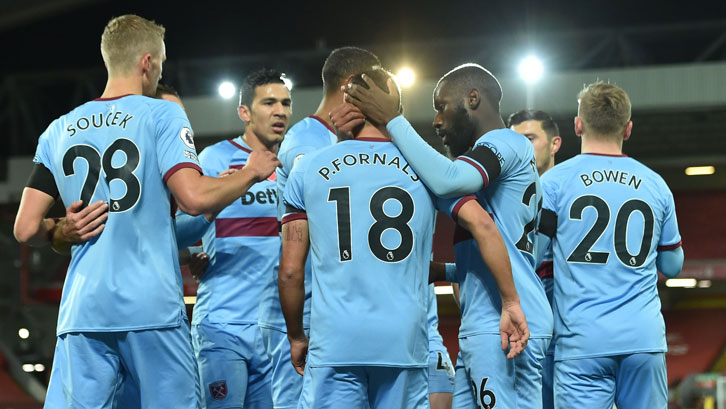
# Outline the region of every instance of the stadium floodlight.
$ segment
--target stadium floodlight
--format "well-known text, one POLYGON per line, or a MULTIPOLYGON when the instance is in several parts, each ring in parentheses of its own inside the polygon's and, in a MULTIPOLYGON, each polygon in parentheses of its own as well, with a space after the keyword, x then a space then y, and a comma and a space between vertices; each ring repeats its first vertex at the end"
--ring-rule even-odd
POLYGON ((694 278, 677 278, 671 279, 666 280, 665 285, 668 287, 673 287, 692 288, 696 287, 698 281, 694 278))
POLYGON ((293 83, 291 79, 283 75, 281 78, 284 83, 285 87, 288 88, 289 91, 291 91, 293 87, 293 83))
POLYGON ((219 85, 218 90, 220 96, 225 99, 230 99, 234 97, 236 93, 236 88, 234 84, 232 82, 228 81, 224 81, 219 85))
POLYGON ((20 328, 18 331, 18 335, 21 339, 25 339, 29 338, 30 333, 28 329, 24 328, 20 328))
POLYGON ((195 296, 184 296, 184 301, 186 305, 193 305, 196 303, 197 297, 195 296))
POLYGON ((402 67, 396 75, 399 85, 404 88, 407 88, 413 85, 415 81, 415 73, 412 69, 407 67, 402 67))
POLYGON ((685 174, 690 176, 703 175, 710 175, 715 173, 715 167, 713 166, 696 166, 692 167, 687 167, 685 170, 685 174))
POLYGON ((37 372, 41 372, 45 371, 45 366, 42 364, 39 363, 34 365, 34 370, 37 372))
POLYGON ((537 57, 533 56, 528 56, 521 61, 518 67, 518 71, 522 79, 528 84, 533 84, 540 80, 542 76, 544 71, 544 67, 541 61, 537 57))
POLYGON ((34 365, 29 363, 21 365, 24 372, 34 372, 35 370, 34 365))

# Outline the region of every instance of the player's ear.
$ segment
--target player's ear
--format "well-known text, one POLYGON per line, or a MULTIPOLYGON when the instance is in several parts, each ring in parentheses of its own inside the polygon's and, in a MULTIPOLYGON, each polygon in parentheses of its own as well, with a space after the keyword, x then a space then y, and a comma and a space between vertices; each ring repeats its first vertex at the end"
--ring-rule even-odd
POLYGON ((238 108, 238 117, 246 123, 249 123, 251 120, 251 112, 248 106, 246 105, 239 105, 238 108))
POLYGON ((141 57, 140 64, 143 73, 150 71, 152 64, 152 57, 151 53, 146 53, 141 57))
POLYGON ((552 139, 550 149, 550 153, 553 154, 557 153, 560 149, 562 140, 560 136, 554 136, 552 139))
POLYGON ((479 90, 473 89, 469 94, 467 98, 467 102, 468 106, 471 110, 476 110, 478 107, 481 101, 481 97, 478 91, 479 90))
POLYGON ((581 118, 577 115, 574 119, 574 128, 575 134, 579 137, 581 137, 583 133, 584 129, 584 127, 581 118))
POLYGON ((623 140, 628 140, 630 136, 632 131, 633 123, 632 121, 629 121, 626 125, 623 137, 623 140))

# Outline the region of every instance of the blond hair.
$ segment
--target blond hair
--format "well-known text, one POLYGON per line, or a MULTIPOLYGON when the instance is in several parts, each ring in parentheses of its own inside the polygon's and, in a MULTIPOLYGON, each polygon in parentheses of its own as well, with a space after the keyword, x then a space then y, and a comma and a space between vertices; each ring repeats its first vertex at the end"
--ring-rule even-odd
POLYGON ((596 82, 585 87, 578 95, 578 101, 579 105, 578 114, 583 123, 585 132, 599 136, 612 137, 622 137, 626 127, 631 117, 631 102, 626 92, 618 86, 601 82, 596 82))
POLYGON ((155 57, 160 57, 162 52, 162 43, 164 38, 165 28, 151 21, 135 15, 124 15, 110 20, 104 30, 101 41, 101 51, 104 62, 110 75, 127 75, 131 73, 143 55, 149 53, 155 57))

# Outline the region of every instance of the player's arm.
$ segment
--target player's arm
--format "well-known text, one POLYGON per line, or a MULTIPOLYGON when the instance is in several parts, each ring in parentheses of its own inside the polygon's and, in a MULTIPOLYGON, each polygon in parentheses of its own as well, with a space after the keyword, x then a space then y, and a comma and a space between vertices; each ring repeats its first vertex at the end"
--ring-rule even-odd
POLYGON ((57 223, 55 219, 44 217, 55 202, 54 197, 43 191, 30 187, 25 187, 23 191, 19 208, 17 212, 14 227, 14 235, 17 241, 22 244, 37 247, 43 246, 49 244, 52 233, 57 223))
POLYGON ((303 376, 308 341, 303 330, 303 314, 305 295, 304 281, 305 275, 305 263, 309 248, 308 223, 304 212, 287 207, 289 211, 283 219, 282 232, 282 252, 279 269, 278 286, 280 297, 281 308, 286 322, 288 337, 291 347, 291 357, 292 363, 298 373, 303 376))
POLYGON ((503 239, 492 218, 484 211, 473 197, 461 205, 456 216, 458 224, 470 231, 478 246, 481 256, 497 284, 500 293, 502 304, 502 315, 500 323, 500 329, 503 350, 509 343, 510 351, 507 356, 511 359, 518 355, 526 346, 529 335, 526 319, 522 311, 518 294, 513 280, 509 255, 503 239))
POLYGON ((60 254, 70 254, 73 243, 74 244, 82 243, 101 234, 105 226, 105 223, 108 217, 108 204, 102 201, 98 201, 90 205, 83 208, 83 202, 80 200, 71 204, 66 210, 66 214, 64 218, 59 219, 51 238, 51 246, 54 251, 60 254))
POLYGON ((167 183, 177 202, 180 209, 189 215, 196 216, 206 213, 218 212, 247 192, 252 185, 267 178, 281 164, 274 153, 266 151, 253 151, 250 155, 244 168, 225 178, 214 178, 201 175, 198 170, 191 168, 182 168, 176 171, 168 178, 167 183))
MULTIPOLYGON (((372 123, 385 124, 387 132, 410 165, 434 194, 440 197, 455 197, 476 192, 482 189, 485 183, 479 170, 470 164, 462 161, 453 161, 438 152, 422 139, 406 119, 401 115, 400 98, 397 88, 390 79, 387 83, 390 92, 383 91, 365 76, 362 77, 368 84, 370 89, 350 83, 346 91, 346 100, 362 111, 372 123)), ((348 123, 356 123, 360 121, 359 117, 353 114, 354 108, 346 104, 331 112, 331 119, 339 130, 349 129, 348 123)), ((490 177, 489 183, 495 178, 490 177)))
POLYGON ((656 265, 659 271, 669 278, 674 278, 681 272, 684 260, 684 253, 682 247, 680 247, 670 250, 659 250, 656 259, 656 265))

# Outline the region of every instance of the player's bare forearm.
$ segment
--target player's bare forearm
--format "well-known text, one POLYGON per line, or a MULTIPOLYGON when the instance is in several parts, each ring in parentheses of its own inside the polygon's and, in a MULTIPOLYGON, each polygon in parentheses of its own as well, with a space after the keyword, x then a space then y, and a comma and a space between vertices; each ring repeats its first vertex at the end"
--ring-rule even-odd
POLYGON ((458 214, 458 221, 460 225, 470 231, 476 241, 483 260, 497 283, 503 303, 520 302, 513 279, 510 261, 506 246, 502 237, 494 222, 475 200, 470 200, 461 207, 458 214))
POLYGON ((13 232, 16 239, 19 243, 35 247, 47 245, 50 240, 50 234, 55 227, 56 221, 45 216, 55 201, 53 197, 42 191, 32 188, 26 187, 23 191, 20 205, 17 212, 13 232))
POLYGON ((439 281, 446 281, 446 267, 445 263, 436 262, 431 260, 429 271, 429 283, 433 283, 439 281))
POLYGON ((232 175, 222 178, 214 178, 201 175, 194 169, 187 168, 179 170, 170 177, 167 184, 174 195, 180 209, 189 215, 196 216, 205 213, 216 213, 230 204, 248 191, 251 186, 270 175, 262 177, 260 173, 246 167, 232 175))
POLYGON ((281 307, 286 323, 289 338, 293 340, 300 340, 305 339, 302 322, 305 295, 304 282, 305 273, 304 268, 309 246, 309 241, 307 220, 299 219, 283 224, 282 231, 282 253, 279 270, 278 285, 281 307))

